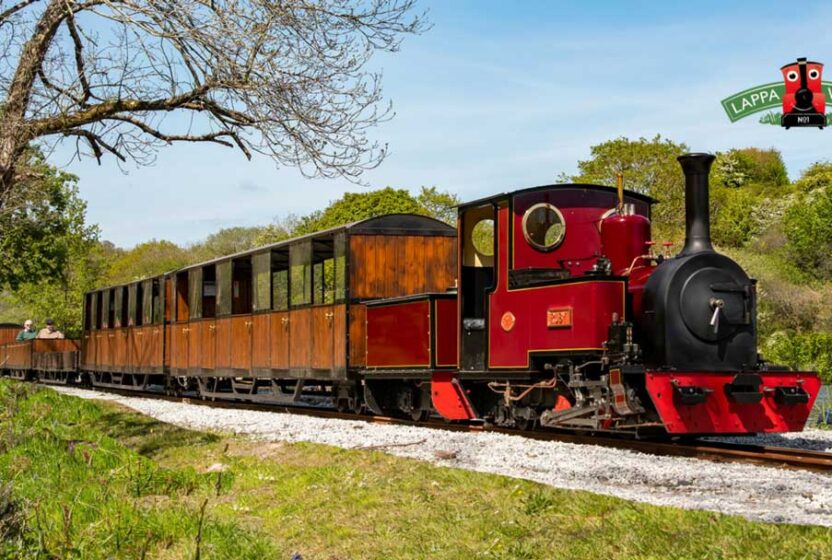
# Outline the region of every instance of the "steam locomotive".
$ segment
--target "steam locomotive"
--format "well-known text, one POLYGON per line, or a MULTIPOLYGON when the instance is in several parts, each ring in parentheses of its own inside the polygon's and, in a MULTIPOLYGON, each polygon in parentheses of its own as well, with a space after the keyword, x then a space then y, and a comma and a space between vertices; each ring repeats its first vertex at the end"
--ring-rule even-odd
POLYGON ((685 176, 686 234, 685 247, 673 257, 667 244, 659 251, 651 238, 651 198, 619 187, 584 184, 547 185, 501 194, 460 205, 456 229, 425 216, 395 215, 374 218, 86 294, 81 347, 50 348, 52 359, 38 359, 37 341, 0 345, 0 362, 6 374, 53 383, 86 383, 101 387, 197 394, 203 398, 284 404, 327 403, 340 410, 425 419, 436 414, 450 421, 483 421, 505 426, 630 433, 644 437, 801 431, 821 387, 817 373, 794 371, 765 362, 757 353, 756 284, 737 263, 713 249, 709 233, 708 175, 714 155, 690 154, 678 158, 685 176))

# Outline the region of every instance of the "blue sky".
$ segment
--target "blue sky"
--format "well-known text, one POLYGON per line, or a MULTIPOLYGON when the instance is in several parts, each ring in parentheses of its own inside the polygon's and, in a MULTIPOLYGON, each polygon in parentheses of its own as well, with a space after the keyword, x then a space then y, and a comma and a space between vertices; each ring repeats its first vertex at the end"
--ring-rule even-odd
MULTIPOLYGON (((755 117, 731 124, 721 108, 720 100, 747 87, 780 80, 779 67, 801 55, 832 64, 832 35, 825 32, 825 22, 832 21, 832 4, 795 2, 568 2, 422 1, 434 28, 420 36, 407 38, 400 52, 377 57, 373 64, 383 71, 385 95, 394 102, 395 118, 374 130, 374 137, 389 144, 390 154, 381 166, 363 176, 372 189, 388 185, 415 190, 426 184, 456 193, 464 200, 551 181, 561 172, 575 172, 577 161, 589 157, 590 146, 611 138, 662 135, 702 152, 749 146, 779 148, 793 177, 814 161, 831 158, 832 130, 788 130, 757 123, 755 117)), ((113 160, 70 162, 70 148, 56 150, 51 161, 80 176, 81 195, 89 202, 88 221, 100 224, 104 238, 126 247, 154 238, 190 244, 223 227, 265 224, 289 213, 303 214, 322 207, 345 192, 366 189, 344 180, 311 180, 262 156, 249 162, 239 152, 216 146, 183 145, 162 149, 153 167, 128 166, 122 173, 113 160)), ((832 79, 832 65, 824 79, 832 79)))

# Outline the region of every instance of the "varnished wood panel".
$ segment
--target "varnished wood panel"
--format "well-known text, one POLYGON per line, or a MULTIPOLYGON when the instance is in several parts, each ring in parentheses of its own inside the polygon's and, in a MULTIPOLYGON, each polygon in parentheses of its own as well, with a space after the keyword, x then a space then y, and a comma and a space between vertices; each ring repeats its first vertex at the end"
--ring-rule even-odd
POLYGON ((217 319, 216 324, 216 358, 215 363, 217 369, 222 368, 224 369, 231 368, 232 319, 229 317, 217 319))
POLYGON ((180 322, 172 325, 171 368, 175 370, 184 369, 188 368, 189 346, 189 324, 186 322, 180 322))
POLYGON ((94 340, 94 335, 89 331, 85 331, 82 337, 82 345, 81 368, 84 369, 91 369, 95 367, 94 359, 95 353, 94 349, 95 345, 94 340))
POLYGON ((253 327, 252 316, 248 315, 236 316, 232 318, 232 345, 231 350, 232 368, 236 369, 249 370, 251 367, 251 359, 252 327, 253 327))
POLYGON ((163 337, 164 341, 163 352, 163 357, 164 367, 169 368, 171 363, 171 359, 172 337, 173 327, 170 323, 166 323, 163 330, 163 337))
POLYGON ((164 356, 163 354, 164 350, 163 346, 165 333, 161 325, 154 325, 147 328, 150 332, 149 364, 153 368, 157 370, 163 366, 164 356))
POLYGON ((350 292, 353 297, 367 299, 393 297, 429 292, 443 292, 454 284, 456 273, 456 239, 451 237, 372 235, 352 235, 350 239, 350 292))
POLYGON ((129 329, 128 336, 129 363, 131 372, 141 372, 144 365, 142 362, 142 355, 144 348, 144 334, 142 331, 141 327, 133 327, 129 329))
POLYGON ((271 350, 270 355, 271 363, 271 367, 275 369, 289 369, 289 361, 290 327, 289 328, 290 314, 287 310, 282 312, 274 312, 271 314, 270 345, 271 350))
POLYGON ((347 326, 346 323, 346 305, 341 304, 333 306, 333 367, 342 370, 346 365, 346 358, 347 354, 346 343, 347 326))
POLYGON ((270 341, 271 319, 269 314, 262 313, 253 316, 251 320, 253 324, 252 329, 252 342, 251 359, 253 368, 270 368, 270 352, 271 348, 270 341))
POLYGON ((202 322, 202 328, 200 334, 200 349, 198 367, 205 369, 212 370, 215 368, 216 354, 216 321, 213 319, 209 319, 202 322))
POLYGON ((129 371, 129 337, 129 329, 125 328, 120 328, 112 330, 114 337, 111 339, 112 343, 113 368, 117 371, 125 372, 129 371))
POLYGON ((360 367, 366 365, 366 306, 362 304, 353 304, 350 306, 349 329, 349 361, 350 367, 360 367))
POLYGON ((312 309, 312 325, 313 333, 312 337, 311 362, 312 367, 318 369, 331 369, 333 365, 333 329, 334 315, 333 306, 321 306, 312 309))
POLYGON ((198 320, 194 321, 189 321, 189 327, 188 338, 189 342, 188 349, 188 369, 196 369, 200 367, 201 355, 203 353, 202 342, 203 322, 198 320))
POLYGON ((311 365, 312 341, 312 311, 309 307, 305 309, 298 309, 290 311, 290 335, 291 339, 290 350, 290 368, 309 368, 311 365))
POLYGON ((15 326, 13 327, 0 327, 0 345, 3 345, 16 342, 16 338, 22 327, 15 326))

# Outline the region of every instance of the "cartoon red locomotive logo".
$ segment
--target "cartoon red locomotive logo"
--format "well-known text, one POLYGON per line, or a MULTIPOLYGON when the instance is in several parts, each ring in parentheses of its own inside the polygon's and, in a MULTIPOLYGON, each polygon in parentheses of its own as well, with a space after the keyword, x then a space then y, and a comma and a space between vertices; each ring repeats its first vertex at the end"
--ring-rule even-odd
POLYGON ((823 64, 817 62, 809 61, 805 58, 798 58, 796 62, 782 66, 781 71, 785 81, 785 93, 782 98, 782 110, 781 125, 787 129, 793 127, 816 127, 822 128, 826 125, 825 104, 825 95, 822 88, 822 74, 823 64))

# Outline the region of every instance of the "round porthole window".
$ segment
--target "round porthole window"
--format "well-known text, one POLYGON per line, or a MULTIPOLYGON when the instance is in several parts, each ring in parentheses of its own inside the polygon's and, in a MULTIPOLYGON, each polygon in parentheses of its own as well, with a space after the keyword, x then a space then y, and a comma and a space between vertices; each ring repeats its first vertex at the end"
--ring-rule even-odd
POLYGON ((491 219, 482 219, 472 228, 471 241, 477 253, 483 256, 488 257, 493 256, 494 252, 494 221, 491 219))
POLYGON ((524 214, 522 224, 523 233, 526 240, 531 246, 540 251, 551 251, 561 244, 565 236, 566 228, 565 221, 561 212, 554 205, 547 203, 539 203, 530 207, 524 214))

